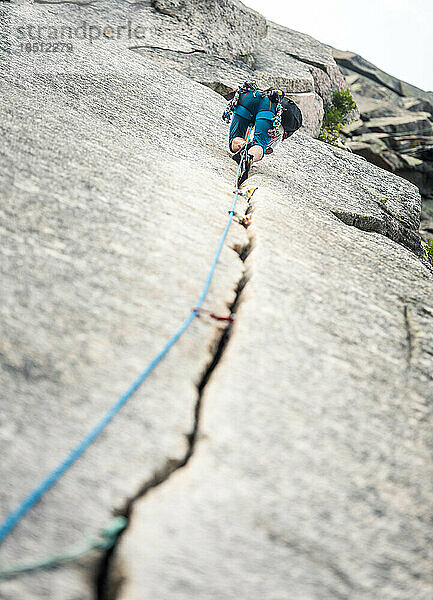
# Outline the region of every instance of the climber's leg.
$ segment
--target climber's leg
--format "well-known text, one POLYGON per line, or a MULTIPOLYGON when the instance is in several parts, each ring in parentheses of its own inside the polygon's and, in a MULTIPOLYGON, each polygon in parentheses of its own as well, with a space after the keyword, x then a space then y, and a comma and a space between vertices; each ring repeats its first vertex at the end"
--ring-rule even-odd
POLYGON ((236 152, 240 150, 246 143, 245 136, 248 128, 249 122, 247 119, 236 114, 233 114, 232 120, 229 133, 229 148, 231 152, 236 152))
POLYGON ((249 154, 253 155, 254 159, 254 162, 260 161, 262 159, 266 149, 271 141, 268 131, 270 129, 273 127, 273 122, 271 119, 261 118, 259 114, 255 122, 255 133, 252 146, 249 150, 249 154))
POLYGON ((263 156, 264 152, 264 148, 256 143, 255 145, 253 140, 254 145, 249 148, 248 153, 249 154, 253 156, 254 163, 255 162, 257 162, 261 160, 263 156))
POLYGON ((230 150, 235 153, 245 146, 246 141, 244 138, 240 137, 236 137, 232 140, 230 150))
POLYGON ((273 126, 273 119, 275 115, 276 107, 276 103, 272 102, 268 96, 259 99, 258 103, 255 121, 255 131, 252 146, 248 151, 253 157, 255 162, 260 161, 262 158, 271 140, 268 132, 273 126))

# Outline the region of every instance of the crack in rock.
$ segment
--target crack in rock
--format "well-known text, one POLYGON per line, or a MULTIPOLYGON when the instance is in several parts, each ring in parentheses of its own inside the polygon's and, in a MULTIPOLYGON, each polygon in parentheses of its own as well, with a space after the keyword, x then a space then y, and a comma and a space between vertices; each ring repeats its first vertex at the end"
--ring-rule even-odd
POLYGON ((407 341, 407 357, 408 371, 410 371, 412 365, 412 361, 414 348, 414 334, 412 322, 412 318, 411 311, 409 305, 405 304, 403 310, 407 341))
POLYGON ((242 262, 245 262, 248 257, 251 253, 254 248, 253 241, 254 240, 250 239, 247 244, 236 244, 233 246, 233 250, 237 253, 239 257, 242 262))
POLYGON ((157 50, 171 52, 179 54, 191 55, 192 54, 199 53, 206 54, 206 50, 202 49, 182 50, 168 48, 155 46, 151 45, 141 45, 137 46, 132 46, 128 48, 133 51, 140 50, 146 50, 144 49, 153 50, 157 50))
MULTIPOLYGON (((142 498, 151 490, 166 482, 174 472, 186 466, 193 455, 199 436, 199 430, 204 391, 228 344, 231 336, 234 323, 229 321, 223 328, 218 327, 215 341, 211 350, 211 359, 202 374, 197 384, 197 397, 194 409, 194 420, 191 432, 186 435, 188 445, 185 455, 180 460, 168 459, 163 467, 156 471, 150 479, 144 483, 136 495, 126 501, 123 509, 116 511, 118 515, 125 516, 128 520, 128 524, 119 534, 113 546, 104 554, 97 570, 95 583, 96 589, 95 600, 115 600, 118 595, 123 579, 119 569, 113 566, 117 546, 122 536, 128 528, 134 504, 138 500, 142 498)), ((236 314, 242 299, 242 295, 249 280, 249 275, 245 269, 235 287, 235 297, 228 307, 230 314, 236 314)), ((235 250, 239 256, 243 263, 253 248, 252 235, 246 243, 237 245, 235 250)))

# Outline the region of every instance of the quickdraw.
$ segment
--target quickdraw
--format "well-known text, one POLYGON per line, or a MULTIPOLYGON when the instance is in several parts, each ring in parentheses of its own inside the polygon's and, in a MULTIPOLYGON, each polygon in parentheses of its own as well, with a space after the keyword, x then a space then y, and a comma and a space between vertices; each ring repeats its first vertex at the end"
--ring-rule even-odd
MULTIPOLYGON (((237 194, 247 199, 248 207, 244 215, 241 215, 234 211, 228 211, 232 214, 235 221, 240 224, 247 229, 252 223, 252 215, 248 214, 251 210, 250 202, 254 194, 258 188, 258 185, 244 192, 238 191, 237 194)), ((236 194, 236 191, 232 192, 236 194)))
MULTIPOLYGON (((246 197, 248 201, 251 199, 255 192, 258 188, 258 186, 256 186, 244 192, 240 191, 239 190, 238 195, 243 196, 241 197, 246 197)), ((233 191, 234 195, 236 192, 237 191, 233 191)))
POLYGON ((275 139, 279 133, 279 129, 281 125, 282 121, 282 116, 283 110, 281 102, 280 101, 277 105, 276 112, 275 116, 273 120, 273 126, 268 132, 269 136, 271 139, 275 139))
POLYGON ((246 192, 247 199, 250 200, 258 188, 258 186, 256 186, 250 189, 246 192))
POLYGON ((248 228, 252 223, 252 217, 247 214, 243 215, 243 216, 238 213, 233 211, 229 211, 230 214, 232 214, 234 221, 242 225, 246 228, 248 228))
POLYGON ((242 215, 237 215, 237 222, 247 229, 252 223, 252 218, 251 216, 246 214, 247 215, 241 216, 242 215))

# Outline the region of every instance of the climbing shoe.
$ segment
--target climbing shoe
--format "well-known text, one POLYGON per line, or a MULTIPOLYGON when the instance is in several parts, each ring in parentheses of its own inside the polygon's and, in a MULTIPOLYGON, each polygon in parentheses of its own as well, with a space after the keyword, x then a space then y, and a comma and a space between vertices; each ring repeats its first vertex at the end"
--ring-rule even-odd
POLYGON ((242 165, 241 170, 238 181, 238 186, 243 185, 241 184, 245 182, 249 175, 250 170, 254 160, 253 156, 249 154, 247 154, 244 159, 242 165))
MULTIPOLYGON (((239 164, 243 154, 245 147, 244 145, 242 148, 232 155, 233 160, 238 164, 239 164)), ((249 150, 252 145, 252 144, 250 141, 247 146, 247 151, 249 150)))

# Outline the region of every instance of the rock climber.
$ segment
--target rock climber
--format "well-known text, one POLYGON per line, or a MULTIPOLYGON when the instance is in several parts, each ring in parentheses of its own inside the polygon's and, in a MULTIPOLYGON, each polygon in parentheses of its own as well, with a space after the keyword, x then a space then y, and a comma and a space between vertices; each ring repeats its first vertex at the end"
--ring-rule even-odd
POLYGON ((229 133, 229 150, 234 153, 232 157, 238 164, 242 161, 239 179, 239 186, 247 179, 252 164, 261 160, 265 154, 270 154, 286 139, 302 126, 302 113, 296 104, 279 90, 272 89, 262 90, 258 89, 256 84, 247 82, 238 89, 223 115, 223 119, 227 122, 232 120, 229 133), (248 144, 246 152, 243 152, 249 127, 254 127, 254 133, 252 139, 248 144))

